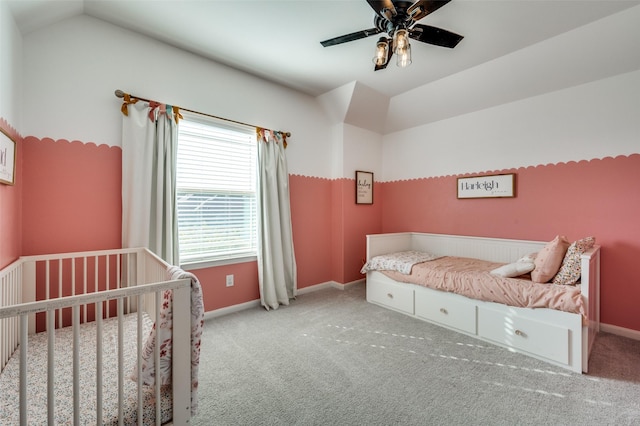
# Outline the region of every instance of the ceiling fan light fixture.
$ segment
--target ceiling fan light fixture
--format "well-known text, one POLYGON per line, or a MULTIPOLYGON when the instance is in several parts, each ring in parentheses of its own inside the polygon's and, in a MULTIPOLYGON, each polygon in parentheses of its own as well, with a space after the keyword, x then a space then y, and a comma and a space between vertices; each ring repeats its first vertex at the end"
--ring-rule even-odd
POLYGON ((394 53, 397 54, 405 49, 409 46, 409 35, 407 29, 402 28, 395 31, 393 35, 393 45, 394 53))
POLYGON ((377 43, 376 48, 375 56, 373 58, 373 63, 378 66, 382 66, 386 64, 388 56, 389 46, 388 40, 382 36, 377 43))
POLYGON ((401 49, 396 49, 396 65, 399 67, 404 68, 408 66, 412 63, 411 54, 411 47, 408 43, 407 46, 401 49))
POLYGON ((396 54, 396 65, 403 68, 408 66, 412 63, 411 54, 411 47, 409 41, 409 34, 407 28, 400 28, 394 32, 393 38, 393 42, 394 54, 396 54))

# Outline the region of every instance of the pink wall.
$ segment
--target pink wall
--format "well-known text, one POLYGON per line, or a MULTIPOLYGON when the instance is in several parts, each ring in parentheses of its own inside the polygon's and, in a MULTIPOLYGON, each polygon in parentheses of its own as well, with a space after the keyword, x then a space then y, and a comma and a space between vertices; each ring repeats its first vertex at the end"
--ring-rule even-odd
MULTIPOLYGON (((574 240, 592 234, 602 246, 602 319, 605 323, 640 331, 640 318, 635 315, 636 301, 640 299, 636 262, 640 255, 640 228, 636 219, 640 210, 640 192, 634 187, 640 180, 640 153, 629 156, 498 171, 517 173, 517 197, 512 199, 456 200, 456 176, 450 176, 374 184, 374 205, 355 205, 355 179, 325 179, 292 175, 290 179, 292 222, 298 271, 298 289, 331 281, 346 283, 363 278, 359 271, 365 252, 365 234, 382 232, 415 231, 540 240, 550 240, 558 233, 574 240)), ((5 229, 0 240, 0 263, 6 264, 21 255, 113 248, 120 246, 120 219, 121 151, 118 147, 27 137, 19 145, 18 154, 21 159, 16 186, 0 186, 0 213, 5 229)), ((259 299, 256 261, 195 271, 202 282, 206 309, 211 310, 259 299), (230 288, 225 287, 226 274, 234 274, 236 285, 230 288)))
POLYGON ((0 184, 0 269, 15 261, 21 254, 21 237, 20 232, 22 220, 21 215, 22 179, 22 141, 20 136, 17 131, 10 126, 4 119, 0 118, 0 127, 16 141, 16 170, 15 185, 0 184))
POLYGON ((336 282, 341 283, 346 283, 345 272, 345 264, 344 260, 346 255, 345 251, 344 236, 346 231, 346 225, 345 212, 346 206, 349 202, 346 198, 350 180, 348 179, 339 179, 331 181, 331 209, 330 213, 331 221, 331 228, 330 232, 331 238, 331 279, 336 282))
POLYGON ((498 171, 494 173, 516 173, 517 197, 508 199, 473 199, 457 200, 456 195, 456 177, 452 176, 383 183, 383 232, 412 231, 549 241, 557 234, 565 235, 571 240, 593 235, 602 247, 601 268, 601 318, 604 323, 640 331, 640 318, 637 314, 637 302, 640 298, 640 281, 637 261, 640 257, 640 190, 636 187, 640 181, 640 153, 635 155, 584 161, 498 171))
POLYGON ((22 255, 117 248, 121 246, 121 152, 120 148, 79 142, 57 141, 28 137, 24 139, 23 188, 23 202, 22 255))
POLYGON ((360 272, 366 254, 366 235, 381 232, 381 215, 382 203, 379 195, 380 187, 378 183, 374 183, 374 205, 355 204, 355 196, 356 184, 355 179, 342 179, 332 181, 331 189, 332 199, 331 215, 332 221, 331 233, 332 237, 331 252, 332 281, 344 284, 365 278, 360 272))
POLYGON ((191 271, 197 276, 202 286, 205 311, 209 311, 221 308, 253 301, 260 298, 258 283, 258 279, 257 262, 250 262, 228 265, 191 271), (234 286, 230 287, 226 287, 226 275, 234 275, 234 286))
POLYGON ((343 284, 365 278, 359 272, 366 254, 366 235, 381 232, 382 201, 380 193, 382 185, 374 183, 374 205, 355 205, 355 179, 337 179, 333 180, 292 175, 290 181, 292 220, 298 275, 298 289, 331 281, 343 284))
POLYGON ((332 256, 331 244, 332 222, 331 218, 332 182, 327 179, 290 175, 289 180, 292 221, 292 228, 297 268, 298 289, 332 280, 331 262, 332 256))
POLYGON ((341 241, 344 248, 344 255, 342 259, 344 266, 344 274, 338 282, 347 283, 365 278, 360 272, 366 257, 366 234, 382 233, 382 213, 383 203, 380 183, 374 182, 373 204, 355 204, 356 182, 354 178, 343 182, 343 202, 344 228, 341 241))

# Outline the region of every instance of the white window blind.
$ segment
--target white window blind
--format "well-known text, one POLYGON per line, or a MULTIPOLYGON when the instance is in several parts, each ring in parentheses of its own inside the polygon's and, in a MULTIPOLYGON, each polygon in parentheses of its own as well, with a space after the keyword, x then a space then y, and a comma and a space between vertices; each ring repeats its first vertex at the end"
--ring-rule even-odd
POLYGON ((257 239, 256 184, 256 137, 254 128, 230 123, 215 119, 184 114, 184 119, 180 121, 178 128, 177 195, 180 265, 231 259, 256 255, 257 239))

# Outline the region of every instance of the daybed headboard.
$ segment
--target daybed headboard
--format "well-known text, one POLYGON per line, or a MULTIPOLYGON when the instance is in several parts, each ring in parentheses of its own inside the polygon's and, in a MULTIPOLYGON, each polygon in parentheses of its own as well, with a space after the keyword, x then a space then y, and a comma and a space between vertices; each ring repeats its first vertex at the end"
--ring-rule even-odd
POLYGON ((490 261, 508 263, 528 254, 539 251, 545 246, 547 242, 478 237, 460 236, 441 234, 407 232, 403 233, 367 235, 367 260, 375 256, 396 251, 415 250, 424 251, 438 255, 454 256, 475 258, 490 261), (378 240, 384 240, 384 244, 377 244, 378 240))

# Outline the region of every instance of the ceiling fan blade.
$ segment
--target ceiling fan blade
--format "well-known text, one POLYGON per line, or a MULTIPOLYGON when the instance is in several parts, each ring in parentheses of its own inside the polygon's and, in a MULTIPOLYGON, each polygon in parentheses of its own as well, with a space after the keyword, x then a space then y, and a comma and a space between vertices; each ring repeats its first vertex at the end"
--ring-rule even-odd
POLYGON ((428 15, 437 10, 451 1, 452 0, 418 0, 407 9, 407 14, 412 17, 413 21, 418 21, 428 15))
POLYGON ((330 39, 321 42, 322 46, 326 47, 335 45, 356 40, 368 37, 377 34, 381 32, 377 27, 368 29, 352 33, 340 36, 330 39))
POLYGON ((392 0, 367 0, 368 3, 377 14, 389 20, 398 13, 397 12, 393 3, 392 0))
POLYGON ((417 24, 409 30, 409 37, 418 41, 434 45, 450 48, 453 48, 465 37, 443 29, 421 24, 417 24))

